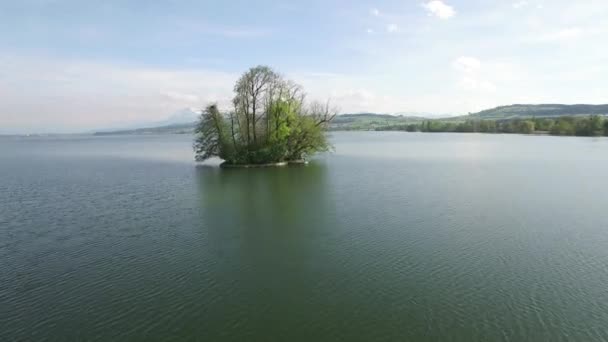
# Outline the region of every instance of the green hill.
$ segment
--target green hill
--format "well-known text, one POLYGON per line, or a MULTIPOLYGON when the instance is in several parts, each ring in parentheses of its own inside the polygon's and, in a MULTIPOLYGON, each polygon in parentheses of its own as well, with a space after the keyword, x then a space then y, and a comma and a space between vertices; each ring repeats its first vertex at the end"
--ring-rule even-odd
POLYGON ((568 116, 608 115, 608 105, 590 105, 580 104, 574 105, 552 104, 536 104, 532 105, 516 104, 514 105, 502 106, 467 115, 441 118, 428 118, 421 116, 408 116, 367 113, 357 114, 346 114, 337 116, 329 127, 333 130, 366 130, 405 129, 407 125, 417 124, 430 119, 435 121, 448 122, 463 122, 467 120, 497 120, 502 121, 506 120, 534 118, 546 118, 568 116))
POLYGON ((426 118, 415 116, 393 115, 386 114, 364 113, 359 114, 345 114, 336 116, 331 123, 329 128, 332 130, 374 130, 380 127, 403 125, 413 123, 418 123, 424 121, 426 118))
POLYGON ((542 104, 532 105, 514 104, 516 105, 502 106, 486 110, 470 115, 470 118, 503 120, 520 118, 543 117, 572 116, 608 115, 608 105, 590 105, 578 104, 574 105, 552 104, 542 104))

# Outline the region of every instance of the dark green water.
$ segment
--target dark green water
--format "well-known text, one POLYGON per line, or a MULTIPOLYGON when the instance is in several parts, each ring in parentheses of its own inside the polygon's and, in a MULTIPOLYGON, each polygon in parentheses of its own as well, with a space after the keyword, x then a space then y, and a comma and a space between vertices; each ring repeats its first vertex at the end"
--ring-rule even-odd
POLYGON ((0 138, 0 341, 438 341, 608 341, 608 139, 536 137, 509 135, 373 133, 342 133, 333 135, 336 153, 318 158, 308 167, 256 170, 226 170, 192 164, 189 136, 30 138, 0 138))

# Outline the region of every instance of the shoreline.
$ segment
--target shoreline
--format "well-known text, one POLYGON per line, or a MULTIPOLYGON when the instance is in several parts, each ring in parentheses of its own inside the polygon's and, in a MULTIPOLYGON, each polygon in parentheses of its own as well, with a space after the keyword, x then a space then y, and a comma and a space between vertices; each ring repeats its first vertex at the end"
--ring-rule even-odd
POLYGON ((309 161, 303 160, 296 160, 292 161, 288 161, 272 163, 258 164, 230 164, 226 162, 222 162, 220 165, 220 168, 230 169, 232 168, 236 169, 243 168, 261 168, 282 167, 286 167, 290 165, 307 165, 309 161))

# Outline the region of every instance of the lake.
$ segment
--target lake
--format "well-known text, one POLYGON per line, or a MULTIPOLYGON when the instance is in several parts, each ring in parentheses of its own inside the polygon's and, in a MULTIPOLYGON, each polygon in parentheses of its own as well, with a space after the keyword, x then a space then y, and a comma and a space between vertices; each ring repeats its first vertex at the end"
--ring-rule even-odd
POLYGON ((505 135, 355 132, 331 134, 335 152, 316 157, 309 166, 278 169, 219 170, 215 161, 205 165, 194 164, 190 135, 149 136, 0 137, 0 341, 421 341, 608 341, 608 139, 505 135))

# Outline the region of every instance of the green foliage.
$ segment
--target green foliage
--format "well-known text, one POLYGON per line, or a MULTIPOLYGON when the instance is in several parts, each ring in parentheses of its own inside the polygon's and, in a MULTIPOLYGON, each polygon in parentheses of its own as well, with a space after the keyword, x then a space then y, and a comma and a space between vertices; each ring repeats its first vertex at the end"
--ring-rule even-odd
POLYGON ((558 120, 552 128, 550 132, 553 135, 575 135, 576 131, 576 128, 572 120, 560 119, 562 120, 558 120))
POLYGON ((519 119, 507 120, 480 120, 470 119, 463 122, 440 120, 426 120, 419 124, 413 124, 405 126, 391 126, 378 129, 379 130, 403 130, 411 132, 415 131, 428 132, 445 132, 506 133, 525 134, 548 133, 553 135, 580 136, 600 136, 604 135, 608 136, 608 119, 598 115, 586 117, 577 117, 537 118, 523 120, 519 119))
POLYGON ((535 132, 535 125, 534 121, 527 120, 523 120, 518 122, 517 132, 524 134, 530 134, 535 132))
POLYGON ((546 132, 550 132, 553 128, 555 124, 555 120, 551 119, 534 119, 535 127, 537 131, 546 132))
POLYGON ((417 125, 413 124, 410 124, 406 126, 405 130, 409 132, 415 132, 419 130, 417 129, 419 129, 417 125))
POLYGON ((280 99, 270 105, 269 110, 269 133, 268 142, 271 146, 275 146, 276 149, 285 149, 290 136, 294 129, 294 123, 297 117, 297 110, 300 109, 298 104, 294 101, 288 101, 280 99))
POLYGON ((496 121, 486 120, 481 120, 479 124, 479 128, 480 132, 492 133, 496 133, 497 131, 497 125, 496 121))
POLYGON ((584 132, 586 135, 593 136, 602 136, 603 134, 603 121, 601 117, 597 115, 595 115, 590 117, 587 123, 587 126, 584 132))
POLYGON ((228 139, 229 136, 227 123, 215 104, 206 107, 202 113, 195 129, 196 138, 194 144, 194 148, 197 161, 201 161, 209 158, 213 156, 218 156, 224 159, 229 160, 233 158, 234 150, 228 139))
POLYGON ((288 150, 288 160, 302 160, 317 152, 322 152, 327 151, 331 148, 329 144, 322 128, 318 121, 309 116, 297 116, 293 126, 293 130, 287 142, 288 150))
POLYGON ((300 87, 292 82, 284 80, 268 67, 259 66, 249 70, 240 78, 235 86, 234 111, 223 115, 214 104, 204 110, 195 130, 196 136, 194 146, 197 161, 202 161, 212 157, 218 157, 230 164, 262 164, 300 160, 308 157, 317 152, 327 151, 330 147, 325 135, 326 128, 335 115, 328 107, 316 103, 306 106, 303 100, 304 96, 300 87))

